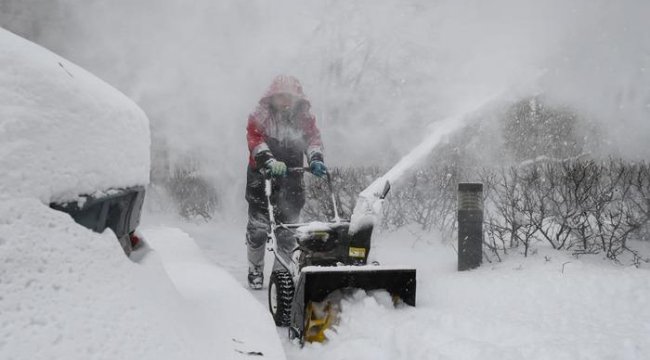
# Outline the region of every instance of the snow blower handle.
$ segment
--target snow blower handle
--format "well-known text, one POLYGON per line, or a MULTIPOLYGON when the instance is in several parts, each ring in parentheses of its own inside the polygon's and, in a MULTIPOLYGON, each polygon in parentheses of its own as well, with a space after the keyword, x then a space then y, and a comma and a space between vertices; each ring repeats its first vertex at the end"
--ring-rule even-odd
MULTIPOLYGON (((287 176, 289 174, 302 174, 306 172, 310 172, 310 168, 302 167, 288 167, 286 172, 287 176)), ((263 178, 267 179, 274 178, 269 169, 265 168, 264 168, 257 170, 265 177, 263 178)))
MULTIPOLYGON (((334 222, 338 223, 342 220, 339 215, 338 206, 333 188, 330 172, 328 171, 326 174, 326 180, 330 194, 333 207, 334 215, 334 222)), ((311 173, 311 169, 308 167, 288 167, 287 170, 287 174, 298 174, 311 173)), ((259 171, 261 171, 267 181, 270 181, 272 177, 269 170, 263 169, 259 171)), ((268 182, 266 186, 270 185, 268 182)), ((270 189, 266 190, 270 192, 270 189)), ((267 196, 271 196, 268 193, 267 196)))
POLYGON ((303 174, 306 172, 310 172, 310 168, 308 167, 290 167, 287 169, 287 173, 290 174, 303 174))

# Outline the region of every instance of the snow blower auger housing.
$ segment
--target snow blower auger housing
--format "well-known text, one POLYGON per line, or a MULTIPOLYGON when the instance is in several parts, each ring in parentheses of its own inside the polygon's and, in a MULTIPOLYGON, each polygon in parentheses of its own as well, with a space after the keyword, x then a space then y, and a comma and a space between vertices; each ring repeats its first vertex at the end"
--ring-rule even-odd
MULTIPOLYGON (((367 263, 371 243, 372 225, 368 225, 350 234, 350 222, 339 218, 336 201, 332 189, 331 180, 328 173, 327 180, 332 198, 334 213, 334 221, 299 224, 276 224, 271 201, 271 178, 266 176, 266 192, 269 209, 271 228, 269 233, 267 249, 274 254, 276 261, 280 263, 282 270, 273 270, 269 285, 269 308, 277 326, 289 326, 289 337, 299 339, 300 343, 325 340, 325 332, 335 321, 338 304, 323 304, 334 291, 346 289, 384 290, 391 294, 395 303, 402 302, 415 307, 416 293, 416 272, 414 268, 381 266, 367 263), (292 231, 296 245, 290 260, 278 253, 275 232, 279 228, 292 231)), ((301 168, 295 169, 289 171, 306 171, 301 168)), ((384 191, 384 197, 389 188, 384 191)))

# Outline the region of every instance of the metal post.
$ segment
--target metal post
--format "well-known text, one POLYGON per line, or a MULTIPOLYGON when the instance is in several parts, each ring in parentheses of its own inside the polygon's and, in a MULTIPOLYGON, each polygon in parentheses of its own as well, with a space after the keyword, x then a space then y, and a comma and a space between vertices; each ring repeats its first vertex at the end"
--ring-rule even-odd
POLYGON ((483 184, 479 183, 458 183, 458 270, 463 271, 479 267, 482 261, 482 254, 483 232, 482 228, 483 220, 483 184))

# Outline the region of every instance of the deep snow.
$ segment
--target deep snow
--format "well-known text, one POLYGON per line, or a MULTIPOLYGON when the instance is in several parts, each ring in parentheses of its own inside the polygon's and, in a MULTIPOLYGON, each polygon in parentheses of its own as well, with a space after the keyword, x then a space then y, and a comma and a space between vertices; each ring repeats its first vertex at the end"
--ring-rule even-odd
POLYGON ((51 209, 34 199, 0 201, 0 358, 4 360, 45 359, 246 359, 249 352, 262 353, 265 359, 285 359, 271 319, 265 309, 224 271, 206 261, 192 239, 176 228, 151 228, 144 232, 153 249, 139 265, 126 258, 113 233, 96 234, 76 224, 68 215, 51 209))
POLYGON ((66 214, 53 210, 33 199, 0 201, 0 359, 184 359, 187 354, 196 354, 187 330, 189 324, 179 309, 183 309, 183 302, 170 281, 166 279, 161 265, 152 260, 148 267, 135 264, 126 258, 114 235, 110 232, 96 234, 78 225, 66 214))
MULTIPOLYGON (((596 257, 575 257, 539 246, 536 254, 528 258, 516 254, 508 255, 502 263, 484 263, 481 268, 468 272, 457 272, 454 246, 437 235, 419 232, 413 228, 391 233, 378 233, 370 256, 385 265, 409 264, 417 268, 417 308, 405 306, 393 308, 381 292, 368 296, 359 293, 342 301, 341 323, 326 344, 307 344, 303 349, 289 341, 285 329, 277 328, 289 359, 500 359, 647 359, 650 347, 650 269, 617 265, 596 257)), ((244 225, 222 224, 179 224, 188 231, 211 260, 231 272, 241 285, 245 287, 244 225)), ((262 291, 251 292, 266 306, 267 287, 262 291)), ((267 278, 270 269, 267 256, 267 278)))
MULTIPOLYGON (((275 328, 266 309, 266 291, 247 291, 243 224, 213 223, 199 225, 155 217, 145 217, 144 233, 153 250, 140 265, 126 259, 111 232, 99 235, 78 226, 66 215, 50 209, 36 200, 3 201, 0 205, 0 294, 0 353, 3 359, 116 359, 250 358, 247 352, 262 352, 265 358, 284 358, 281 342, 288 359, 646 359, 650 349, 650 269, 616 265, 595 257, 576 258, 538 246, 537 253, 527 259, 513 253, 501 263, 485 263, 476 271, 457 273, 454 247, 437 236, 408 228, 398 232, 375 234, 371 257, 384 265, 411 264, 418 270, 417 307, 391 307, 385 293, 356 294, 343 300, 341 321, 327 344, 307 344, 303 349, 288 340, 285 329, 275 328), (181 226, 187 233, 169 226, 181 226)), ((272 262, 267 260, 267 277, 272 262)))
POLYGON ((414 242, 412 235, 405 231, 380 237, 375 249, 377 257, 386 261, 411 262, 418 268, 417 308, 403 308, 395 310, 374 298, 364 298, 343 303, 342 310, 344 315, 338 332, 326 346, 310 346, 299 352, 288 352, 291 357, 308 359, 316 354, 329 358, 348 358, 347 349, 363 349, 350 358, 363 359, 645 359, 650 350, 647 340, 650 333, 650 280, 648 270, 617 267, 610 264, 572 258, 557 252, 548 252, 549 261, 540 253, 528 260, 515 255, 501 264, 486 264, 474 272, 456 273, 456 254, 450 246, 439 245, 438 240, 414 242))
POLYGON ((93 75, 55 54, 41 47, 0 28, 0 171, 0 197, 35 197, 46 203, 56 200, 71 200, 80 194, 88 194, 113 188, 147 184, 149 180, 150 148, 149 122, 143 111, 124 95, 93 75))

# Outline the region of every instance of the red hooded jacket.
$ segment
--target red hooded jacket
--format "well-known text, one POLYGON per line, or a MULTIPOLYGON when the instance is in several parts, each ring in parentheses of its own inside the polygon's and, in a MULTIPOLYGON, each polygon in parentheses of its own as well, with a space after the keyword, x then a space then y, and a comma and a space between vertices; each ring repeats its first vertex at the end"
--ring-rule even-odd
POLYGON ((249 166, 256 169, 261 167, 272 158, 285 162, 290 167, 303 167, 303 155, 307 156, 308 162, 316 160, 323 161, 323 147, 319 130, 316 125, 316 118, 310 111, 310 103, 306 97, 299 81, 293 76, 280 75, 276 77, 260 101, 256 109, 248 118, 247 133, 247 140, 250 153, 249 160, 249 166), (272 109, 270 98, 274 95, 282 93, 290 94, 298 99, 289 115, 283 116, 272 109))

